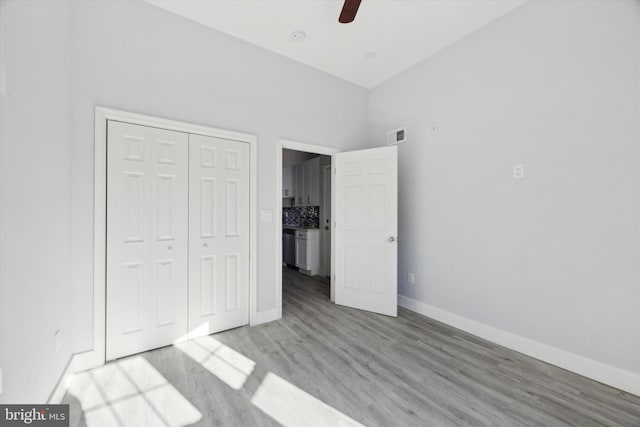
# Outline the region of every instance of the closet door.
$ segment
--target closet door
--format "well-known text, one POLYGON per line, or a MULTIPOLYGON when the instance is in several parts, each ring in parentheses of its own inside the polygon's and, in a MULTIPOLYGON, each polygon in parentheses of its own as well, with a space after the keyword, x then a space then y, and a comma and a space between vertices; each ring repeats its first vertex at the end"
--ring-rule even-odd
POLYGON ((189 140, 189 330, 192 336, 204 335, 248 324, 249 318, 249 249, 250 245, 249 202, 250 198, 249 189, 249 144, 230 140, 190 134, 189 140))
POLYGON ((107 302, 106 359, 110 360, 170 344, 187 334, 188 212, 188 135, 183 133, 118 122, 108 121, 107 208, 107 302))

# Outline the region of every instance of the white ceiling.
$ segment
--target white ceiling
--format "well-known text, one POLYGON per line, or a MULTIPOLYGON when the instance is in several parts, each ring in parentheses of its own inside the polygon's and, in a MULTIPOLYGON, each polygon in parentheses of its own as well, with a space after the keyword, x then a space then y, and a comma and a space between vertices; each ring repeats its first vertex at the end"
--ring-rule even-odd
POLYGON ((371 88, 451 44, 524 3, 527 0, 363 0, 355 21, 349 24, 338 24, 338 17, 342 7, 342 0, 145 0, 150 3, 220 31, 224 32, 366 88, 371 88), (289 38, 295 30, 303 30, 307 37, 299 43, 289 38), (376 52, 376 59, 365 59, 368 52, 376 52))

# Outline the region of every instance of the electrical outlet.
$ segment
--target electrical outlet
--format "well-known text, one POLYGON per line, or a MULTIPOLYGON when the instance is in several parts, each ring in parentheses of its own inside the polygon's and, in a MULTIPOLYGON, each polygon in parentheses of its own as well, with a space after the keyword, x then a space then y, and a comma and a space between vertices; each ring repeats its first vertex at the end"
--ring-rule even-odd
POLYGON ((413 272, 409 272, 408 275, 407 280, 409 284, 415 284, 415 274, 413 272))
POLYGON ((513 179, 522 179, 524 176, 524 165, 522 164, 517 164, 513 166, 513 179))
POLYGON ((54 332, 54 347, 55 353, 59 353, 61 349, 61 335, 59 330, 56 330, 55 334, 54 332))

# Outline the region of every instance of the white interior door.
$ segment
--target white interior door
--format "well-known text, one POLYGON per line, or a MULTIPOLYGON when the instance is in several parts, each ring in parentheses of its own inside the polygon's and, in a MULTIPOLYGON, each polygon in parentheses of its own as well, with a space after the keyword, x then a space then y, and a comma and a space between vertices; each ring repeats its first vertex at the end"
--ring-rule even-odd
POLYGON ((391 146, 359 151, 340 153, 336 154, 335 209, 336 232, 335 263, 336 268, 335 303, 342 305, 397 317, 397 146, 391 146))
POLYGON ((189 266, 189 328, 191 336, 204 335, 248 324, 249 312, 250 191, 250 152, 248 143, 189 134, 189 245, 190 249, 189 266))
POLYGON ((106 356, 108 360, 170 344, 187 333, 188 181, 188 138, 186 133, 177 132, 118 122, 109 121, 107 143, 108 156, 107 173, 107 289, 106 356))

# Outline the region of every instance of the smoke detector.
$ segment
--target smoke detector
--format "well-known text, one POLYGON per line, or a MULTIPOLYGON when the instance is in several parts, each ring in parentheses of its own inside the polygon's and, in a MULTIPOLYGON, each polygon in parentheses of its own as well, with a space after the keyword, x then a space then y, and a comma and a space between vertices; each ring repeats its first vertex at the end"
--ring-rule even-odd
POLYGON ((396 145, 402 143, 406 141, 406 128, 402 128, 398 129, 388 132, 388 145, 396 145))

